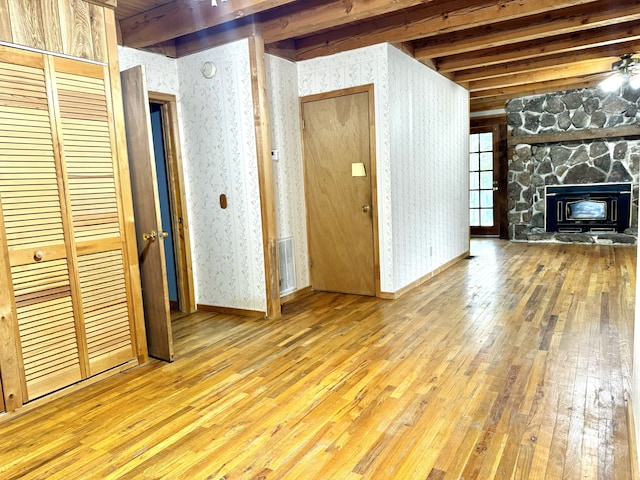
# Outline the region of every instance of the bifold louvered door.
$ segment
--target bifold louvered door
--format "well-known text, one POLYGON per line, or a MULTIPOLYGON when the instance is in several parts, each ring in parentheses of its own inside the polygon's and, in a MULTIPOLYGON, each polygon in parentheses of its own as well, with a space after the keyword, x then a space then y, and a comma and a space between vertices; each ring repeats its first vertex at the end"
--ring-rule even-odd
POLYGON ((80 61, 0 47, 0 199, 4 223, 3 247, 8 251, 17 322, 18 353, 23 363, 23 394, 28 401, 136 358, 133 347, 125 271, 117 173, 113 158, 114 144, 105 66, 80 61))
POLYGON ((63 163, 66 168, 66 182, 73 235, 76 245, 79 291, 86 341, 89 375, 93 375, 134 358, 124 265, 124 258, 117 174, 113 159, 114 143, 113 125, 110 114, 106 67, 62 58, 54 58, 55 84, 59 107, 59 120, 63 163))

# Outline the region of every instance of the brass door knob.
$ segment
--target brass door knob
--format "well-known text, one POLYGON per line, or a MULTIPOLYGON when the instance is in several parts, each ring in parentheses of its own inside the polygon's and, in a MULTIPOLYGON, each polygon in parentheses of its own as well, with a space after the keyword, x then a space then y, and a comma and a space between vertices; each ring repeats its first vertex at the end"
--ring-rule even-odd
POLYGON ((362 211, 365 213, 369 212, 370 208, 370 205, 365 205, 363 206, 362 207, 362 211))
POLYGON ((157 237, 157 233, 154 231, 149 232, 151 233, 143 233, 142 237, 144 241, 151 241, 151 242, 155 241, 157 237))
POLYGON ((167 238, 169 234, 167 233, 169 232, 163 232, 165 231, 161 232, 160 231, 160 236, 163 238, 167 238))

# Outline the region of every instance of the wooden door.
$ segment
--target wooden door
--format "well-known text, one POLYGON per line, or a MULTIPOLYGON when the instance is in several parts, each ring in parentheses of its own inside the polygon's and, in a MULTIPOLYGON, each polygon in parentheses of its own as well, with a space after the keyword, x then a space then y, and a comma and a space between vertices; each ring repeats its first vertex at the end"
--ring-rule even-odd
POLYGON ((369 91, 327 98, 303 100, 303 133, 305 170, 307 193, 308 227, 312 289, 366 295, 376 295, 373 223, 370 118, 369 91))
POLYGON ((134 208, 145 317, 149 355, 167 361, 173 361, 174 354, 165 260, 164 241, 157 187, 156 170, 153 149, 148 95, 143 67, 137 66, 121 73, 123 99, 134 208))
POLYGON ((15 334, 16 360, 19 364, 24 401, 30 400, 134 359, 128 291, 124 257, 118 180, 114 162, 114 136, 109 103, 108 70, 103 66, 0 46, 0 192, 3 221, 0 226, 3 253, 8 260, 15 334))
POLYGON ((470 233, 475 236, 502 236, 506 229, 506 205, 507 201, 506 182, 506 166, 507 162, 506 149, 506 126, 495 125, 484 127, 476 127, 471 129, 470 140, 470 157, 469 161, 470 181, 469 203, 470 207, 470 233))
POLYGON ((33 398, 52 390, 66 386, 82 378, 80 351, 77 342, 80 337, 75 320, 71 278, 65 241, 68 227, 65 223, 66 214, 59 153, 55 149, 56 138, 45 78, 45 57, 37 54, 23 54, 16 58, 11 50, 2 50, 0 54, 0 76, 6 84, 1 90, 0 111, 0 188, 4 221, 4 236, 7 249, 15 303, 18 335, 21 349, 22 384, 27 398, 33 398))

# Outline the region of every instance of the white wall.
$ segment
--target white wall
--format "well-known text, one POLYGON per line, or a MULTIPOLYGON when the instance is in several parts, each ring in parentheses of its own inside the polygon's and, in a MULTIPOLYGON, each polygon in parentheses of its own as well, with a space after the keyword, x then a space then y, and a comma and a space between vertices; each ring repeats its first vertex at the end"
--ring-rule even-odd
POLYGON ((393 232, 393 283, 395 290, 412 283, 467 251, 469 246, 468 180, 469 110, 468 91, 395 48, 389 45, 389 86, 391 182, 391 217, 393 232))
POLYGON ((248 42, 243 40, 175 60, 152 54, 125 48, 119 50, 121 69, 140 64, 146 65, 148 90, 177 95, 187 206, 189 216, 196 302, 202 304, 261 311, 266 311, 266 300, 261 215, 258 182, 248 42), (217 74, 211 79, 205 79, 199 71, 205 61, 213 61, 217 68, 217 74), (225 193, 228 199, 228 209, 220 209, 219 195, 225 193))
POLYGON ((306 224, 306 214, 303 165, 301 158, 302 154, 298 89, 298 76, 297 67, 295 63, 270 55, 266 55, 267 87, 270 115, 272 149, 277 150, 279 159, 273 163, 275 183, 275 196, 278 238, 293 237, 295 258, 296 290, 310 285, 308 262, 308 250, 306 224))
POLYGON ((376 152, 381 288, 382 292, 396 292, 467 251, 469 246, 468 219, 468 92, 390 45, 383 44, 298 63, 299 93, 303 96, 367 84, 374 84, 376 128, 376 152))
POLYGON ((191 240, 193 248, 194 270, 198 285, 198 303, 261 311, 266 311, 266 300, 262 227, 249 53, 248 40, 243 40, 178 59, 184 143, 183 154, 187 160, 184 164, 187 180, 190 186, 187 199, 190 209, 191 240), (211 79, 204 78, 200 72, 204 61, 212 61, 217 67, 217 74, 211 79), (220 194, 226 194, 229 208, 221 209, 219 199, 220 194))
POLYGON ((161 55, 119 46, 118 51, 119 62, 121 71, 140 65, 144 65, 147 79, 147 87, 149 91, 164 93, 175 95, 179 94, 179 82, 177 64, 176 60, 161 55))

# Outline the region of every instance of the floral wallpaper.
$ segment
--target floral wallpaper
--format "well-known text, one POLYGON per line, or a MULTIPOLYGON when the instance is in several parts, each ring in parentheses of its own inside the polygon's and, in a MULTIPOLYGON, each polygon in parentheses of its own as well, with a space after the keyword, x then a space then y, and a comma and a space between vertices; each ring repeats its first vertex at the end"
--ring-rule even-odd
POLYGON ((243 40, 177 59, 178 67, 183 130, 186 183, 190 186, 187 196, 189 211, 195 275, 198 287, 197 303, 252 310, 266 311, 265 278, 261 216, 248 42, 243 40), (209 79, 200 74, 205 61, 213 62, 217 69, 215 75, 209 79), (225 209, 220 207, 220 194, 226 195, 229 206, 225 209))
POLYGON ((469 247, 468 206, 468 91, 423 65, 395 48, 389 46, 390 138, 392 164, 391 196, 392 200, 394 285, 397 290, 417 280, 467 251, 469 247))
POLYGON ((178 66, 176 60, 160 54, 146 52, 126 47, 119 46, 118 51, 120 70, 123 71, 132 67, 140 65, 144 65, 146 74, 148 91, 151 91, 170 94, 177 95, 179 90, 178 66))
MULTIPOLYGON (((468 146, 468 92, 388 44, 383 44, 296 63, 266 55, 267 81, 273 149, 279 153, 274 168, 278 238, 294 237, 296 288, 309 286, 305 198, 298 97, 367 84, 374 84, 378 220, 381 291, 394 293, 468 250, 467 150, 468 146)), ((260 311, 266 311, 264 266, 248 44, 243 40, 176 60, 124 48, 120 49, 121 68, 144 63, 150 90, 177 95, 180 120, 197 303, 260 311), (208 80, 200 72, 206 60, 215 63, 217 73, 208 80), (219 194, 228 196, 228 209, 220 208, 219 194)))
POLYGON ((269 101, 272 150, 277 151, 278 158, 273 164, 275 183, 275 195, 278 238, 293 237, 296 281, 296 290, 310 285, 308 258, 304 177, 300 131, 300 119, 298 89, 298 74, 296 64, 272 55, 266 55, 267 91, 269 101))
POLYGON ((243 40, 175 60, 158 55, 121 47, 119 53, 121 69, 140 64, 146 65, 148 90, 177 95, 187 204, 191 233, 193 269, 197 303, 249 310, 266 311, 266 301, 260 201, 259 197, 248 42, 243 40), (205 79, 200 70, 205 61, 212 61, 216 67, 216 73, 211 79, 205 79), (219 198, 224 193, 228 200, 228 208, 221 209, 219 198))

